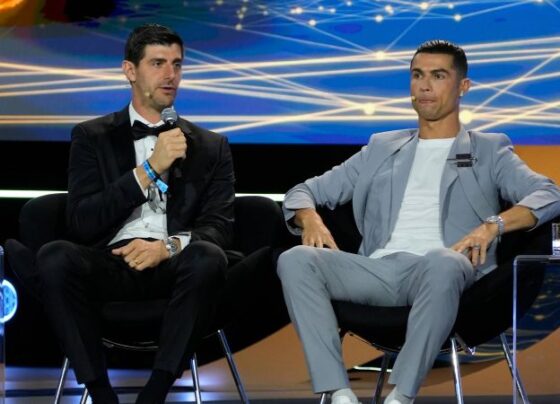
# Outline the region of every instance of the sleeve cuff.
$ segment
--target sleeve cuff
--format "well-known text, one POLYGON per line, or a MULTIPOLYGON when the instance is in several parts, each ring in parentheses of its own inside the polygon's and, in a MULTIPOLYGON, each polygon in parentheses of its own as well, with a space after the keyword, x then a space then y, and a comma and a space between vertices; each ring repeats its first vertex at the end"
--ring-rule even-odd
POLYGON ((173 237, 179 239, 181 248, 181 251, 190 243, 191 239, 191 235, 189 232, 188 234, 172 235, 169 237, 173 237))

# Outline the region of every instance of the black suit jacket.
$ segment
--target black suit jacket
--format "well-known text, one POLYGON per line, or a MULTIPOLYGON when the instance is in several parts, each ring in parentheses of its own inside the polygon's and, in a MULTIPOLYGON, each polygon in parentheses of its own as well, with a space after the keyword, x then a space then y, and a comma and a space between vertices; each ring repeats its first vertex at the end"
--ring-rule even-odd
MULTIPOLYGON (((112 239, 135 208, 147 201, 134 176, 133 169, 136 165, 128 106, 121 111, 78 124, 73 130, 69 162, 69 179, 67 219, 71 239, 80 243, 95 246, 104 246, 112 239)), ((231 242, 233 227, 234 179, 232 159, 228 142, 225 137, 201 128, 181 118, 177 124, 187 136, 187 159, 176 161, 170 170, 167 209, 167 227, 169 235, 192 231, 191 241, 205 240, 227 249, 231 242), (180 172, 180 176, 176 175, 175 164, 180 172)))

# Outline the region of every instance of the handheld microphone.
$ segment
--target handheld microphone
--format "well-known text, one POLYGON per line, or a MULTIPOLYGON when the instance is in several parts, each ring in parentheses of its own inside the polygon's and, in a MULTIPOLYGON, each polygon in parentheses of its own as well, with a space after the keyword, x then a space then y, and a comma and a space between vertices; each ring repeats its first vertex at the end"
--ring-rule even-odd
POLYGON ((171 107, 167 107, 162 110, 160 116, 161 120, 167 125, 171 127, 174 127, 178 119, 178 116, 176 111, 171 107))
MULTIPOLYGON (((167 107, 162 110, 160 114, 160 118, 165 124, 165 125, 171 129, 175 128, 178 119, 178 115, 176 111, 171 107, 167 107)), ((179 179, 182 175, 180 164, 184 159, 182 158, 177 158, 172 164, 174 176, 179 179)))

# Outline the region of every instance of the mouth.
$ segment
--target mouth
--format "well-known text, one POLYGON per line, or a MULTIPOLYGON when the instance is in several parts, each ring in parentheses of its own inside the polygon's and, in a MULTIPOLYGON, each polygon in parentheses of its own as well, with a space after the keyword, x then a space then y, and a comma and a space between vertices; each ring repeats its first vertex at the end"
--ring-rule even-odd
POLYGON ((172 86, 160 86, 160 89, 165 92, 168 93, 176 93, 177 90, 176 87, 172 86))

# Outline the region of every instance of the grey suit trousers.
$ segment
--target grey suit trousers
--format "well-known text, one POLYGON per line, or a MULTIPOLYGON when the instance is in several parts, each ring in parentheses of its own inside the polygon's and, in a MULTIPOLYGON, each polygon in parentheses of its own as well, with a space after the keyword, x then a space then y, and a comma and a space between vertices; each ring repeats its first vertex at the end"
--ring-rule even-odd
POLYGON ((412 305, 407 327, 406 341, 396 360, 389 382, 396 385, 400 393, 410 396, 416 396, 422 382, 436 358, 455 321, 461 293, 475 281, 475 272, 469 260, 463 255, 448 249, 435 249, 422 256, 402 252, 376 259, 340 251, 298 245, 279 256, 278 269, 289 314, 302 342, 315 393, 349 387, 347 372, 343 362, 337 322, 330 299, 349 301, 363 304, 385 306, 412 305))

